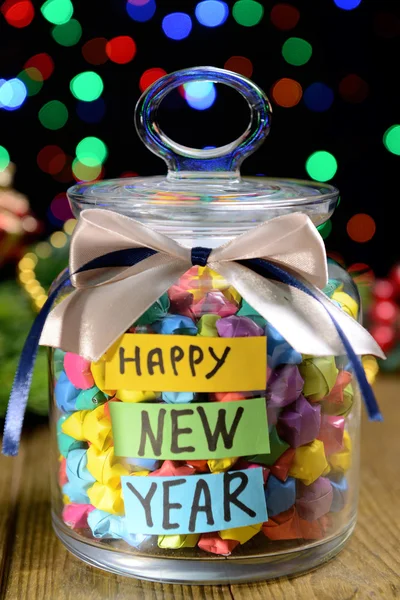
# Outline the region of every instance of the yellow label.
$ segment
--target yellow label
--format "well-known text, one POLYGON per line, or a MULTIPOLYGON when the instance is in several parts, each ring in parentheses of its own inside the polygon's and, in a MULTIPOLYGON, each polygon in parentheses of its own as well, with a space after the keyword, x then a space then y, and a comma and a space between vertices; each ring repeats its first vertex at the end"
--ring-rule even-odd
POLYGON ((159 390, 175 392, 220 392, 262 390, 266 388, 267 358, 267 342, 265 337, 222 338, 178 335, 126 334, 107 351, 105 366, 105 388, 111 389, 140 390, 159 390))

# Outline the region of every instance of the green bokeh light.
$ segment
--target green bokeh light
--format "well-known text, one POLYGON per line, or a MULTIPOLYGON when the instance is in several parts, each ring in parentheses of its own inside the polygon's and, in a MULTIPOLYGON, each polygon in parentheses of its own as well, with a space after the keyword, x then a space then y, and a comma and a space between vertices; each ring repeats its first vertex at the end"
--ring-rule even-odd
POLYGON ((334 156, 330 153, 326 151, 317 151, 309 156, 306 162, 306 170, 308 174, 312 179, 323 182, 330 180, 336 174, 337 168, 337 162, 334 156))
POLYGON ((312 46, 306 40, 296 37, 292 37, 287 40, 283 45, 282 50, 282 54, 285 60, 290 64, 296 66, 301 66, 307 63, 310 59, 312 55, 312 46))
POLYGON ((108 151, 104 142, 96 137, 86 137, 80 141, 76 148, 76 155, 79 161, 86 166, 93 167, 97 165, 102 164, 107 157, 108 151))
POLYGON ((383 142, 387 150, 393 154, 400 155, 400 125, 393 125, 386 131, 383 137, 383 142))
POLYGON ((234 5, 232 10, 232 14, 234 18, 238 24, 244 26, 249 27, 257 25, 261 20, 264 13, 264 9, 262 5, 258 2, 254 0, 238 0, 234 5))
POLYGON ((18 73, 18 78, 23 82, 26 88, 28 97, 34 96, 39 93, 43 86, 43 82, 41 79, 41 75, 37 68, 30 67, 18 73), (32 75, 33 77, 29 76, 32 75))
POLYGON ((332 223, 330 219, 328 221, 321 225, 317 227, 318 230, 322 238, 325 239, 329 236, 332 230, 332 223))
POLYGON ((10 162, 10 157, 8 151, 2 146, 0 146, 0 171, 4 171, 6 169, 10 162))
POLYGON ((45 19, 50 22, 56 25, 61 25, 69 21, 73 14, 73 6, 70 0, 46 0, 40 9, 45 19))
POLYGON ((52 100, 44 105, 40 110, 38 117, 42 125, 48 129, 55 130, 62 128, 66 123, 68 119, 68 111, 66 106, 61 102, 57 100, 52 100))
POLYGON ((70 83, 70 88, 73 95, 79 100, 90 102, 99 98, 104 88, 103 82, 100 76, 96 73, 92 71, 86 71, 75 76, 70 83))
POLYGON ((52 36, 56 42, 63 46, 69 47, 74 45, 78 43, 82 35, 82 28, 79 22, 75 19, 71 19, 66 23, 55 26, 52 31, 52 36))

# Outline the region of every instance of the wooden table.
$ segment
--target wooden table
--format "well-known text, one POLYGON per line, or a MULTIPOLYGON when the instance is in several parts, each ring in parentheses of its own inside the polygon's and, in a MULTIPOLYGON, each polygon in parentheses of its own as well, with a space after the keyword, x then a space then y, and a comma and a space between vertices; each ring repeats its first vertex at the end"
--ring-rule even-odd
POLYGON ((289 579, 285 578, 267 583, 197 587, 150 583, 108 574, 86 565, 68 553, 52 532, 50 518, 48 470, 46 456, 49 439, 46 425, 42 425, 26 432, 20 454, 16 459, 0 457, 0 492, 1 496, 0 525, 0 600, 114 600, 137 599, 174 600, 192 599, 279 600, 305 599, 310 600, 348 600, 400 598, 400 454, 399 450, 400 412, 400 378, 381 378, 376 385, 376 390, 385 418, 384 423, 368 423, 364 417, 362 451, 362 479, 358 525, 348 545, 335 559, 311 573, 289 579))

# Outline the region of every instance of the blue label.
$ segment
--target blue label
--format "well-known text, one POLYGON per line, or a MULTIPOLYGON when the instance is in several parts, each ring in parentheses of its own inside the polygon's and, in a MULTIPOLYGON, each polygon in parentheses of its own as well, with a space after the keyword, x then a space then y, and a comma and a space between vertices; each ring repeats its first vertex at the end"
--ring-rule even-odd
POLYGON ((121 476, 125 507, 127 531, 130 533, 161 535, 162 534, 183 534, 212 532, 257 524, 267 521, 267 515, 262 468, 247 469, 216 474, 164 477, 140 476, 121 476))

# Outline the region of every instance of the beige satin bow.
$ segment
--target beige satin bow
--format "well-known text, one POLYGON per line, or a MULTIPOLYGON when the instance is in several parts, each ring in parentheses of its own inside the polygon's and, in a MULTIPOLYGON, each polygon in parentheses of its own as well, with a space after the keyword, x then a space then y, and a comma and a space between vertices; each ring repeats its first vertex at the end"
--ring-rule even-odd
MULTIPOLYGON (((156 254, 131 267, 102 268, 76 274, 71 279, 76 289, 53 309, 47 320, 39 343, 73 352, 95 361, 164 293, 192 266, 190 249, 128 217, 107 210, 89 209, 82 212, 71 241, 70 258, 70 270, 72 274, 86 263, 105 254, 118 250, 146 247, 156 250, 156 254)), ((373 354, 380 357, 384 356, 378 345, 365 329, 328 299, 320 289, 327 283, 327 263, 323 240, 308 217, 300 212, 272 219, 217 248, 213 249, 209 257, 208 266, 226 279, 250 305, 274 326, 293 348, 300 353, 320 356, 344 354, 344 348, 327 312, 317 300, 295 288, 263 277, 234 261, 253 258, 263 258, 283 267, 310 288, 327 308, 346 334, 357 354, 373 354)))

